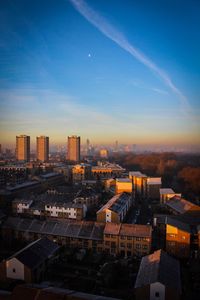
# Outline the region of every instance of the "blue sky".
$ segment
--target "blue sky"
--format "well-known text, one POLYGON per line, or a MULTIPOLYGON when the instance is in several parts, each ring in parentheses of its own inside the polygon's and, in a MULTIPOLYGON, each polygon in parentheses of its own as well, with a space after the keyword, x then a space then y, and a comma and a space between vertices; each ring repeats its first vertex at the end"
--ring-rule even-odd
POLYGON ((0 113, 1 141, 3 145, 14 143, 16 134, 30 134, 33 142, 36 135, 44 134, 49 136, 52 143, 64 144, 68 135, 73 134, 81 135, 83 139, 89 138, 94 143, 113 143, 116 139, 123 143, 189 144, 200 145, 199 131, 200 119, 200 30, 200 2, 196 0, 151 0, 134 0, 130 1, 116 0, 102 0, 88 1, 73 0, 47 1, 5 0, 0 2, 0 99, 1 109, 0 113))

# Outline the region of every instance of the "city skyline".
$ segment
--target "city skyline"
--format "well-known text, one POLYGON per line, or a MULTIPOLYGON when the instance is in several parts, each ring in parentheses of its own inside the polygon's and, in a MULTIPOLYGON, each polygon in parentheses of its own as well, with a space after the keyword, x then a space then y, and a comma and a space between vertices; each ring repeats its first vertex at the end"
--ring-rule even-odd
POLYGON ((113 144, 116 139, 122 144, 163 145, 186 146, 200 148, 200 140, 199 136, 200 124, 199 120, 200 68, 198 57, 200 50, 200 36, 196 29, 200 27, 199 13, 200 3, 187 1, 168 1, 164 3, 159 1, 123 1, 83 1, 79 0, 30 2, 20 0, 1 3, 1 15, 0 26, 1 30, 0 49, 1 56, 0 67, 0 101, 1 105, 0 120, 2 147, 14 146, 16 136, 24 132, 29 136, 36 136, 41 133, 51 138, 52 144, 66 144, 66 137, 72 133, 80 136, 84 141, 88 138, 95 144, 113 144))

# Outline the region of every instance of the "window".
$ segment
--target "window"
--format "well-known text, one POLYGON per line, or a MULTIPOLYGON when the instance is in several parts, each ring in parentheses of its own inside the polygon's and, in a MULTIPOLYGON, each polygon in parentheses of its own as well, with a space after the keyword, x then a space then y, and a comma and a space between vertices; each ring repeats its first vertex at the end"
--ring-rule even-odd
POLYGON ((140 237, 136 237, 136 241, 141 241, 141 238, 140 237))
POLYGON ((175 234, 170 234, 169 236, 174 238, 175 236, 175 234))
POLYGON ((12 271, 14 272, 12 273, 16 273, 16 269, 14 267, 12 271))
POLYGON ((140 244, 136 244, 136 249, 141 249, 141 245, 140 244))
POLYGON ((120 243, 120 247, 125 247, 125 244, 124 243, 120 243))
POLYGON ((182 239, 185 240, 187 238, 184 236, 182 236, 182 239))
POLYGON ((110 234, 105 234, 106 239, 107 238, 110 238, 110 234))
POLYGON ((143 249, 147 249, 147 245, 143 245, 142 247, 143 249))
POLYGON ((155 295, 155 297, 159 297, 159 292, 156 292, 155 295))

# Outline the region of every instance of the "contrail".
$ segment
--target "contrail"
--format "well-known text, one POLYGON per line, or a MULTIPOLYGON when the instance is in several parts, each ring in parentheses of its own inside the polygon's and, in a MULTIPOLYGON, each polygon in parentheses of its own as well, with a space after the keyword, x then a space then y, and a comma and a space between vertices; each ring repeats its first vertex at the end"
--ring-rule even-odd
POLYGON ((93 25, 102 33, 107 37, 113 41, 123 49, 131 54, 135 58, 140 62, 147 67, 157 75, 163 81, 166 86, 171 89, 172 92, 178 96, 181 106, 182 110, 188 113, 191 109, 190 105, 185 95, 175 86, 170 77, 151 60, 144 54, 129 42, 123 34, 117 30, 95 11, 82 0, 69 0, 77 11, 89 22, 93 25))

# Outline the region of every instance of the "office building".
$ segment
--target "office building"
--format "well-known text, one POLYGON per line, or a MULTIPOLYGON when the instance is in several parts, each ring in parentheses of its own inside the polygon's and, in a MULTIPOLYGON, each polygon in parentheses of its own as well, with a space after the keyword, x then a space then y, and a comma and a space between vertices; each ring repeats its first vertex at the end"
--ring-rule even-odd
POLYGON ((73 136, 69 136, 68 139, 68 148, 67 159, 71 161, 74 161, 79 162, 80 160, 80 136, 75 136, 75 135, 73 136))
POLYGON ((20 161, 30 161, 30 136, 22 135, 18 136, 16 136, 16 159, 20 161))
POLYGON ((37 150, 37 160, 43 162, 47 162, 49 158, 49 137, 43 136, 39 136, 36 138, 37 150))

